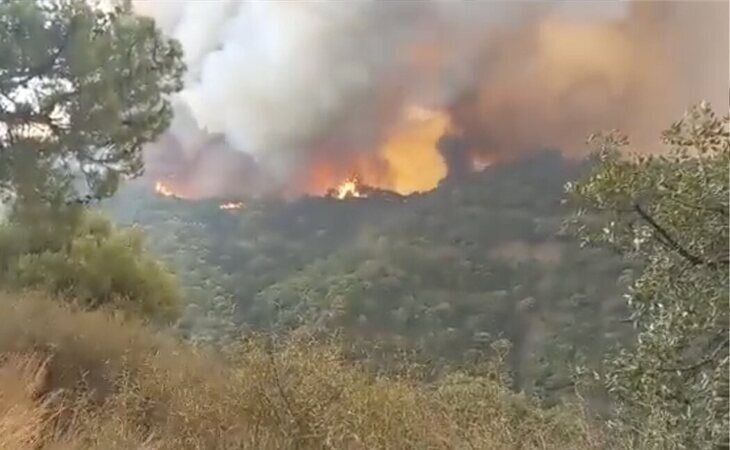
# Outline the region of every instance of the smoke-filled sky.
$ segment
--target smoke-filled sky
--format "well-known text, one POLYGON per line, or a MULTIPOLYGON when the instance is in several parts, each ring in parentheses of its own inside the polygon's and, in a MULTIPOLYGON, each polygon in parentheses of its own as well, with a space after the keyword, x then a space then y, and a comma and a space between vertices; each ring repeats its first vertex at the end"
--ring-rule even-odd
POLYGON ((163 30, 182 42, 189 70, 185 89, 176 99, 176 119, 168 135, 149 150, 150 171, 167 168, 196 196, 281 190, 291 193, 321 192, 355 172, 366 183, 407 193, 432 188, 449 170, 448 164, 490 164, 547 148, 558 148, 571 156, 583 153, 585 137, 598 129, 619 128, 630 134, 638 147, 653 150, 660 131, 692 104, 704 98, 725 111, 728 100, 728 3, 591 2, 460 2, 444 0, 402 1, 167 1, 135 0, 136 12, 154 17, 163 30))

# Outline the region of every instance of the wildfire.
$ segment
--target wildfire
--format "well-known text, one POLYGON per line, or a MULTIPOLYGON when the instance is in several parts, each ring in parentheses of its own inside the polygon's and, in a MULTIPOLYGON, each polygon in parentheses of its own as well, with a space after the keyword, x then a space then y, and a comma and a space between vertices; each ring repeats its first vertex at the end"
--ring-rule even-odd
POLYGON ((411 107, 403 111, 402 116, 380 143, 378 148, 371 152, 361 152, 347 160, 343 158, 332 161, 326 159, 318 160, 309 167, 305 176, 304 190, 312 194, 325 195, 336 198, 355 197, 367 197, 367 190, 363 191, 362 186, 393 191, 403 195, 428 191, 434 188, 446 174, 446 165, 438 149, 438 141, 450 127, 450 120, 447 114, 442 111, 418 107, 411 107), (357 177, 347 176, 356 172, 357 177))
POLYGON ((190 200, 197 197, 190 195, 189 189, 184 189, 184 186, 178 185, 169 181, 157 180, 154 186, 155 192, 159 195, 170 198, 179 199, 190 200))
POLYGON ((361 198, 367 196, 360 190, 361 186, 359 181, 357 177, 351 177, 341 183, 333 189, 332 196, 338 199, 353 198, 361 198))
POLYGON ((244 206, 243 202, 226 202, 219 205, 219 209, 224 210, 234 210, 243 208, 244 206))
POLYGON ((437 143, 439 139, 449 127, 450 119, 444 112, 418 107, 411 107, 405 111, 405 119, 401 127, 388 137, 379 151, 380 156, 387 162, 390 179, 389 186, 383 186, 402 194, 407 194, 432 190, 446 174, 447 168, 437 148, 437 143))
POLYGON ((177 197, 177 196, 173 190, 163 182, 158 180, 155 184, 155 192, 163 196, 168 197, 177 197))

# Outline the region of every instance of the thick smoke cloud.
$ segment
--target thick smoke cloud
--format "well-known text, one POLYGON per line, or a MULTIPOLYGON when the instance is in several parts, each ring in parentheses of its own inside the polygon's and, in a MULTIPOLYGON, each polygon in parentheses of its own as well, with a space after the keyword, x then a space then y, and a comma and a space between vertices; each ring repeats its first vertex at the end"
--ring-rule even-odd
POLYGON ((189 113, 199 128, 213 134, 222 134, 231 146, 250 155, 276 178, 285 179, 324 152, 328 157, 374 150, 386 131, 382 124, 395 121, 401 105, 407 102, 437 101, 440 85, 428 79, 428 61, 415 61, 418 55, 411 56, 416 44, 426 47, 435 38, 430 29, 437 18, 436 11, 410 2, 385 4, 372 2, 244 2, 233 1, 192 2, 137 2, 138 11, 156 17, 162 27, 182 42, 190 71, 186 90, 180 95, 181 114, 189 113), (423 76, 412 76, 423 70, 423 76))
MULTIPOLYGON (((477 154, 494 161, 516 158, 526 152, 552 147, 572 155, 585 153, 584 138, 594 131, 617 128, 629 134, 636 151, 658 151, 659 134, 691 104, 704 99, 709 100, 721 111, 727 111, 728 79, 728 5, 716 2, 710 3, 693 2, 681 3, 639 2, 632 4, 623 18, 611 21, 570 20, 557 17, 545 17, 528 27, 516 28, 493 40, 476 69, 480 79, 449 108, 456 130, 452 138, 461 137, 461 154, 467 158, 477 154)), ((450 159, 456 158, 452 142, 450 159)))
POLYGON ((368 166, 387 172, 388 161, 378 154, 384 142, 408 126, 407 111, 414 106, 447 112, 451 124, 445 161, 453 168, 466 165, 459 155, 495 162, 546 147, 557 147, 570 154, 582 152, 582 140, 595 129, 620 128, 632 134, 639 143, 648 143, 689 104, 704 98, 723 105, 727 102, 728 49, 727 4, 717 3, 521 3, 420 1, 300 2, 182 1, 168 2, 140 0, 134 3, 138 12, 152 16, 164 30, 181 41, 190 70, 185 91, 178 98, 177 118, 166 141, 158 144, 155 153, 173 152, 180 166, 198 166, 187 170, 190 180, 212 177, 225 185, 216 174, 218 163, 201 170, 208 158, 221 162, 237 151, 244 155, 236 182, 249 180, 232 189, 293 188, 323 161, 344 171, 354 161, 368 160, 368 166))

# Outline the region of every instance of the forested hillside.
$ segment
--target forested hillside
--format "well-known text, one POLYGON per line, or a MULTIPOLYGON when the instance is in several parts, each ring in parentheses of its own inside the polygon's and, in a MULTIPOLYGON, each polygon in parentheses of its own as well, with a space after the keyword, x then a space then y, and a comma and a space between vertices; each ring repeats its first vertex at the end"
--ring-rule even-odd
POLYGON ((697 96, 727 94, 724 78, 705 77, 727 52, 712 45, 723 30, 723 7, 703 8, 698 15, 681 5, 644 3, 592 19, 568 3, 565 9, 514 3, 514 17, 498 3, 386 2, 162 2, 62 0, 0 1, 0 450, 112 449, 240 449, 729 450, 730 427, 730 115, 718 116, 706 100, 690 107, 680 119, 677 105, 697 96), (574 140, 611 123, 633 132, 639 145, 617 130, 592 133, 584 150, 574 140), (671 111, 679 118, 651 143, 645 137, 671 111), (497 18, 485 33, 483 20, 497 18))
POLYGON ((217 206, 224 199, 196 201, 159 197, 142 181, 124 189, 107 206, 119 223, 140 225, 149 238, 150 247, 178 273, 189 297, 200 300, 188 308, 180 328, 195 339, 216 339, 251 330, 290 330, 303 325, 341 329, 347 337, 377 344, 379 348, 414 350, 432 365, 472 362, 496 339, 507 338, 513 345, 511 365, 518 388, 550 395, 554 389, 568 388, 571 365, 587 363, 596 368, 603 353, 632 333, 622 295, 631 276, 628 264, 609 252, 579 247, 577 241, 559 233, 568 210, 562 204, 565 183, 579 176, 584 167, 561 157, 559 153, 547 152, 533 158, 488 169, 465 178, 444 180, 435 191, 403 197, 378 190, 363 198, 310 197, 292 201, 247 199, 243 209, 221 210, 217 206))

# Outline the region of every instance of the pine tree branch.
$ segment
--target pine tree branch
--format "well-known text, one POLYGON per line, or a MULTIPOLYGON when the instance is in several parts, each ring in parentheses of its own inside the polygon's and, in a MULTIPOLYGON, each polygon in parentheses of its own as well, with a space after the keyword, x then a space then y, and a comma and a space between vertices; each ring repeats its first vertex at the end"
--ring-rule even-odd
POLYGON ((51 71, 56 64, 63 53, 66 49, 70 40, 70 37, 76 26, 76 21, 72 19, 62 41, 56 50, 51 55, 47 61, 35 67, 27 69, 23 74, 7 75, 7 79, 12 81, 12 91, 23 87, 32 79, 43 75, 51 71))

